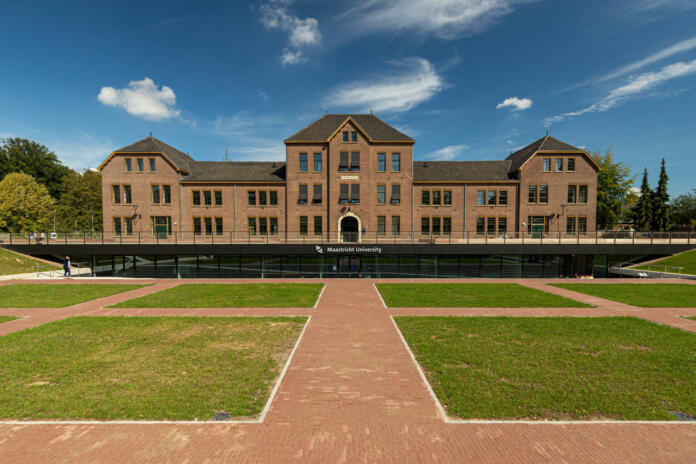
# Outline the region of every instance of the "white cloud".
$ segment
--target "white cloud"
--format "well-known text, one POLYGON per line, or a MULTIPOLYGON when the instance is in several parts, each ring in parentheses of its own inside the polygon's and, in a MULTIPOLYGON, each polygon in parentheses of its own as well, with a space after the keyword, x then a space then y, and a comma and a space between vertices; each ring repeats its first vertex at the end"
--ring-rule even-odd
POLYGON ((528 98, 523 98, 521 99, 517 97, 511 97, 507 98, 496 106, 496 109, 499 109, 507 107, 511 107, 513 111, 519 111, 529 109, 532 105, 532 100, 528 98))
POLYGON ((630 0, 630 1, 626 8, 628 12, 643 13, 649 13, 655 10, 681 11, 685 11, 696 8, 696 3, 692 0, 630 0))
POLYGON ((333 105, 365 111, 369 110, 389 112, 404 112, 431 98, 443 89, 445 84, 443 80, 434 69, 431 63, 425 59, 417 57, 413 57, 402 60, 390 62, 402 71, 393 75, 372 80, 353 81, 341 85, 324 98, 324 105, 329 106, 333 105))
POLYGON ((342 15, 339 19, 348 22, 353 33, 371 33, 385 31, 397 31, 402 32, 413 31, 426 35, 432 35, 445 39, 453 39, 485 30, 503 16, 512 13, 517 5, 531 2, 536 0, 369 0, 355 3, 355 6, 342 15))
POLYGON ((283 65, 289 65, 301 63, 306 61, 306 59, 303 55, 302 51, 298 50, 293 52, 294 51, 287 49, 284 49, 282 54, 280 60, 283 65))
POLYGON ((180 110, 175 109, 176 101, 176 95, 170 87, 163 85, 159 90, 152 79, 145 77, 142 81, 129 81, 128 88, 118 89, 111 87, 102 87, 97 99, 105 105, 124 108, 131 115, 154 121, 180 116, 180 110))
POLYGON ((425 157, 433 160, 443 161, 447 161, 454 160, 464 152, 471 148, 467 145, 461 144, 463 145, 454 145, 445 147, 430 153, 425 157))
POLYGON ((303 19, 290 12, 287 8, 293 0, 273 0, 261 6, 261 21, 266 29, 273 30, 280 30, 288 32, 288 39, 290 44, 295 50, 284 49, 281 58, 281 64, 296 64, 306 61, 302 54, 301 48, 308 46, 318 45, 322 42, 322 37, 317 19, 309 17, 303 19))
POLYGON ((547 127, 571 117, 582 115, 587 113, 604 112, 621 105, 627 100, 638 97, 645 92, 651 90, 664 82, 694 74, 696 74, 696 60, 688 62, 679 62, 668 65, 655 72, 649 72, 635 76, 631 76, 625 84, 614 89, 606 96, 587 107, 580 110, 565 113, 545 119, 543 125, 547 127))

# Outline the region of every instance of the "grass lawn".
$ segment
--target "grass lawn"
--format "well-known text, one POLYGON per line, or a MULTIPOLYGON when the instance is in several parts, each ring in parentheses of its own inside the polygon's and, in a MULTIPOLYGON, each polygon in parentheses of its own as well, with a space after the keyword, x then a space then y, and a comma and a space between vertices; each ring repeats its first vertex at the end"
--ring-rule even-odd
POLYGON ((10 321, 17 319, 17 317, 11 316, 0 316, 0 323, 2 323, 10 321))
POLYGON ((183 284, 178 286, 152 294, 122 302, 111 307, 134 308, 216 308, 249 307, 313 307, 324 284, 183 284))
POLYGON ((640 307, 696 307, 696 285, 686 284, 553 284, 554 286, 607 299, 640 307))
POLYGON ((53 265, 46 262, 34 259, 28 256, 16 253, 0 248, 0 275, 10 275, 36 272, 36 264, 40 264, 40 269, 45 270, 51 267, 60 268, 57 264, 53 265))
POLYGON ((515 284, 438 284, 375 284, 388 307, 591 307, 586 304, 541 291, 515 284))
POLYGON ((0 287, 0 307, 9 308, 60 308, 136 289, 145 286, 133 284, 14 284, 0 287))
POLYGON ((218 412, 228 412, 234 417, 256 415, 262 410, 279 373, 306 320, 302 317, 73 317, 0 337, 0 418, 25 419, 56 419, 209 420, 218 412))
POLYGON ((630 317, 394 317, 397 323, 426 374, 435 392, 450 416, 468 419, 564 419, 675 420, 667 411, 681 411, 696 416, 696 334, 630 317))
POLYGON ((686 274, 696 275, 696 250, 692 250, 661 259, 652 263, 651 266, 643 265, 635 267, 634 269, 673 272, 679 272, 686 274), (684 268, 680 271, 677 269, 664 269, 663 266, 680 267, 684 268))

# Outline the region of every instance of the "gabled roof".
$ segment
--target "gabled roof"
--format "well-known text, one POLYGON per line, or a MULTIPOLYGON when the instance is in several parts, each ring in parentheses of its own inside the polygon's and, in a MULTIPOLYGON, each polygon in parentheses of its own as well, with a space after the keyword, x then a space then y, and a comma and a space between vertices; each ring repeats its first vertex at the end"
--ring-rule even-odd
POLYGON ((511 162, 510 172, 516 172, 538 151, 550 152, 552 151, 585 153, 585 151, 579 148, 573 146, 548 135, 535 141, 507 157, 506 160, 510 160, 511 162))
POLYGON ((413 163, 413 182, 484 182, 507 181, 512 180, 509 175, 510 163, 509 159, 502 161, 417 161, 413 163))
POLYGON ((190 173, 191 165, 196 162, 190 156, 151 136, 149 136, 130 145, 114 151, 99 167, 100 170, 111 158, 114 154, 123 153, 143 154, 152 153, 160 153, 178 170, 190 173))
POLYGON ((295 134, 287 138, 284 142, 326 142, 349 120, 353 121, 358 127, 367 137, 371 142, 393 142, 416 143, 413 139, 404 134, 372 114, 326 114, 295 134))
POLYGON ((219 161, 201 161, 192 163, 190 174, 182 179, 182 182, 229 182, 233 181, 246 182, 285 182, 286 176, 286 168, 284 162, 241 162, 219 161))

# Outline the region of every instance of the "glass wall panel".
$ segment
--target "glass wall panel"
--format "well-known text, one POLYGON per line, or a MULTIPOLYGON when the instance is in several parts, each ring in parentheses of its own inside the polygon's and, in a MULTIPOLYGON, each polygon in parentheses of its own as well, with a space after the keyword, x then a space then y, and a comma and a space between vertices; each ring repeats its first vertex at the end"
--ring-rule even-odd
POLYGON ((399 277, 399 256, 395 255, 384 255, 379 257, 379 271, 380 277, 384 278, 395 277, 399 277))
POLYGON ((522 276, 522 255, 502 255, 501 258, 501 278, 518 278, 522 276))
POLYGON ((560 277, 561 273, 561 268, 560 257, 557 255, 544 255, 544 277, 549 278, 555 278, 560 277))
POLYGON ((301 277, 302 256, 282 256, 282 277, 295 278, 301 277))
POLYGON ((240 256, 236 255, 221 255, 219 260, 220 266, 220 277, 227 278, 232 278, 241 276, 241 267, 240 256))
POLYGON ((417 256, 399 256, 399 269, 400 277, 419 277, 418 260, 417 256))
POLYGON ((499 278, 501 275, 501 255, 490 255, 488 256, 481 256, 481 278, 499 278))
POLYGON ((544 276, 544 262, 541 255, 524 255, 523 260, 522 277, 527 278, 540 278, 544 276))
POLYGON ((199 276, 198 267, 198 255, 179 255, 179 274, 181 278, 194 278, 199 276))
MULTIPOLYGON (((216 278, 220 276, 219 263, 219 255, 200 255, 198 258, 198 273, 199 277, 208 278, 216 278)), ((181 266, 181 259, 179 263, 181 266)))
POLYGON ((301 272, 302 276, 309 278, 318 278, 323 276, 321 262, 322 264, 322 256, 302 256, 301 265, 301 272))
POLYGON ((457 278, 459 274, 459 260, 458 256, 446 255, 438 255, 438 276, 442 278, 457 278))
POLYGON ((460 256, 459 271, 459 276, 463 278, 476 278, 480 277, 480 257, 473 255, 460 256))
POLYGON ((433 278, 437 277, 437 255, 419 255, 419 269, 420 273, 419 277, 428 278, 433 278))
POLYGON ((114 257, 109 255, 104 256, 98 255, 95 258, 95 264, 93 272, 96 276, 101 277, 110 277, 114 275, 114 257))
POLYGON ((335 256, 323 256, 322 259, 322 271, 323 277, 328 278, 338 277, 338 258, 335 256))
POLYGON ((376 278, 380 277, 380 258, 376 256, 363 256, 361 260, 362 271, 362 277, 367 278, 376 278))
POLYGON ((247 255, 242 255, 240 259, 241 260, 240 271, 240 277, 252 278, 256 278, 261 277, 262 269, 262 263, 261 256, 247 255))
POLYGON ((156 258, 156 273, 157 277, 172 278, 177 278, 177 260, 176 256, 161 256, 157 255, 156 258))

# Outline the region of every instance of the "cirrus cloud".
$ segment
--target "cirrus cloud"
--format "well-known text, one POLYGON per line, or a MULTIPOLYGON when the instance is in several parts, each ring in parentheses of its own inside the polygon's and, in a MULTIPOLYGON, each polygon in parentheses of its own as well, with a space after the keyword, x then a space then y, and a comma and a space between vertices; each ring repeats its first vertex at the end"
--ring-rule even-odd
POLYGON ((176 117, 180 116, 180 110, 176 109, 176 95, 170 87, 163 85, 159 90, 152 79, 145 77, 142 81, 130 81, 127 88, 117 89, 113 87, 102 87, 97 98, 104 105, 123 108, 131 115, 154 121, 176 117))
POLYGON ((499 109, 507 107, 511 107, 513 111, 520 111, 528 109, 532 106, 532 100, 528 98, 523 98, 521 99, 517 97, 511 97, 507 98, 496 106, 496 109, 499 109))
POLYGON ((462 144, 460 145, 453 145, 444 147, 438 150, 432 152, 427 155, 426 154, 426 158, 433 160, 442 161, 450 161, 455 159, 459 156, 464 152, 471 148, 467 145, 462 144))

